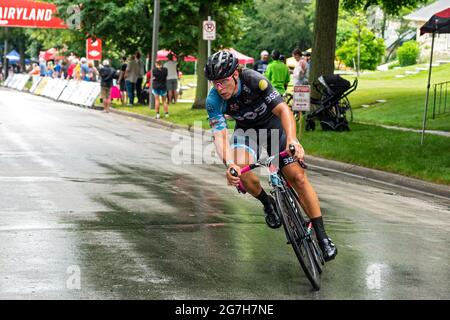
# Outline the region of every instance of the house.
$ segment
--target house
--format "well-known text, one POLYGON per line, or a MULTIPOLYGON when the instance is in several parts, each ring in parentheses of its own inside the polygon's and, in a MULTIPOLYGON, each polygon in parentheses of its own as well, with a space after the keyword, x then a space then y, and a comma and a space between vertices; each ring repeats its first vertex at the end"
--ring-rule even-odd
MULTIPOLYGON (((404 16, 404 19, 412 21, 415 25, 417 34, 416 38, 422 48, 421 59, 429 56, 431 46, 432 36, 431 34, 420 35, 420 28, 430 19, 432 15, 445 9, 450 7, 450 0, 439 0, 427 6, 421 8, 416 11, 404 16)), ((450 60, 450 34, 436 34, 435 39, 434 50, 434 54, 435 58, 439 59, 443 59, 450 60)))

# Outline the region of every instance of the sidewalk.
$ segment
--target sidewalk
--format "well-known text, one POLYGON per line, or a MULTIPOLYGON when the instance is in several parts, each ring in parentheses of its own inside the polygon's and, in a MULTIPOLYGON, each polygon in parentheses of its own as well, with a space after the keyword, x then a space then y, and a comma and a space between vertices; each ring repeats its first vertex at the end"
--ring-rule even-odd
MULTIPOLYGON (((450 199, 450 186, 442 185, 429 182, 404 176, 379 170, 372 169, 352 164, 310 156, 306 156, 307 163, 312 167, 320 169, 336 171, 358 177, 364 179, 372 180, 386 184, 398 186, 428 194, 450 199)), ((166 129, 173 130, 181 129, 193 132, 192 126, 186 126, 172 123, 159 119, 155 119, 150 117, 111 108, 111 112, 117 114, 143 120, 159 126, 166 129)), ((388 129, 394 129, 398 130, 399 128, 395 127, 388 129)), ((210 130, 204 130, 209 134, 210 134, 210 130)), ((406 129, 409 131, 414 129, 406 129)), ((421 130, 414 130, 419 132, 421 130)))
MULTIPOLYGON (((370 125, 382 127, 388 129, 398 130, 403 131, 407 131, 411 132, 422 133, 422 130, 416 129, 408 128, 393 126, 383 125, 370 123, 364 122, 355 121, 355 123, 367 125, 370 125)), ((450 132, 446 131, 429 130, 425 130, 425 133, 428 134, 443 136, 450 138, 450 132)))

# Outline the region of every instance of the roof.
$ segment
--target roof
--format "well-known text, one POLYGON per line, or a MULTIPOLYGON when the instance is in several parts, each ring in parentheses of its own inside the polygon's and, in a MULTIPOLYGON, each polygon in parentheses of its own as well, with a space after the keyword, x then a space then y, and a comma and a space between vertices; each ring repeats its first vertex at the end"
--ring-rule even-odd
POLYGON ((439 0, 414 12, 413 12, 408 15, 404 16, 404 19, 408 20, 424 22, 428 21, 434 14, 443 10, 450 7, 450 0, 439 0))

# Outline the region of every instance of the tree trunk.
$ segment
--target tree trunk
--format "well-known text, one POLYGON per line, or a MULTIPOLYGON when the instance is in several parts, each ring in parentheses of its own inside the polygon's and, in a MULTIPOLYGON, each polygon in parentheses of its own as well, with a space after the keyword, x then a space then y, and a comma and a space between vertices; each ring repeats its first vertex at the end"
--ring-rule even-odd
POLYGON ((205 2, 200 2, 199 14, 200 18, 199 27, 198 50, 197 73, 197 84, 195 100, 191 108, 198 109, 206 109, 206 101, 208 86, 207 80, 204 75, 204 67, 206 63, 207 57, 207 41, 203 39, 203 20, 207 20, 210 13, 210 7, 209 3, 205 2))
MULTIPOLYGON (((316 9, 314 29, 314 37, 311 58, 311 67, 309 79, 309 83, 312 83, 317 80, 320 75, 330 75, 334 74, 334 65, 336 45, 336 37, 338 14, 339 4, 339 0, 317 0, 316 5, 316 9)), ((312 96, 318 98, 319 94, 312 86, 312 96)))

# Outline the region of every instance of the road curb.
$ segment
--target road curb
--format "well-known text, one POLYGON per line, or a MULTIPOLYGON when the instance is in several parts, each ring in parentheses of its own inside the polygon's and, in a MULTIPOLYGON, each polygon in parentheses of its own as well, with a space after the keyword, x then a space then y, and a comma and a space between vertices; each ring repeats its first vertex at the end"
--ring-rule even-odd
MULTIPOLYGON (((370 179, 397 186, 405 187, 411 189, 448 198, 450 199, 450 186, 433 183, 389 172, 364 167, 356 165, 318 157, 306 155, 306 160, 308 164, 326 169, 334 170, 356 176, 363 179, 370 179)), ((146 121, 173 130, 179 129, 193 131, 193 127, 169 123, 163 120, 156 119, 146 116, 126 111, 118 110, 112 108, 110 112, 146 121)), ((203 131, 210 132, 209 130, 205 130, 203 131)))

